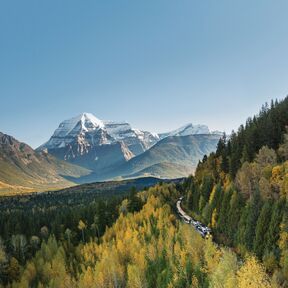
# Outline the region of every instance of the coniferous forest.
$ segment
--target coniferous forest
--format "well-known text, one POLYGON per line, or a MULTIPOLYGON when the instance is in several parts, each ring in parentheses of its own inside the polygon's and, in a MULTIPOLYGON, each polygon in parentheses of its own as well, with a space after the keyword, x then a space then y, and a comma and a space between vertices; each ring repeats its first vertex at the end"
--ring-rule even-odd
POLYGON ((264 105, 258 115, 248 119, 245 125, 240 127, 237 133, 233 132, 229 137, 224 136, 218 143, 217 151, 206 157, 199 163, 195 176, 186 180, 186 187, 187 191, 186 206, 195 217, 210 225, 214 233, 214 238, 217 243, 230 247, 242 258, 250 254, 255 255, 263 264, 266 270, 273 279, 275 287, 287 287, 288 272, 288 205, 287 201, 288 193, 288 129, 288 98, 280 102, 276 101, 264 105))
POLYGON ((288 97, 282 101, 264 105, 258 115, 248 119, 246 123, 230 135, 224 135, 219 141, 216 152, 206 156, 199 162, 195 175, 176 183, 161 183, 138 192, 134 189, 118 195, 103 195, 80 193, 74 193, 70 200, 60 194, 54 193, 49 196, 37 196, 32 199, 3 198, 1 203, 0 220, 0 287, 149 287, 254 287, 288 287, 288 105, 288 97), (203 239, 191 226, 184 223, 179 219, 175 210, 175 203, 180 196, 184 196, 184 209, 194 218, 211 227, 213 239, 203 239))

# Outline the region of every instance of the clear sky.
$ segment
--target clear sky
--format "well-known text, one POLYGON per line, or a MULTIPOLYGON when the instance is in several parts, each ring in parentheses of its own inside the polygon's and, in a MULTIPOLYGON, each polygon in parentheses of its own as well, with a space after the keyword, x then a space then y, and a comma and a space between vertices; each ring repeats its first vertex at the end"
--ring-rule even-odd
POLYGON ((127 120, 133 127, 156 132, 171 130, 190 122, 206 124, 212 129, 224 130, 228 133, 258 111, 262 104, 274 98, 283 99, 288 93, 288 0, 238 0, 148 0, 142 1, 128 0, 94 0, 76 1, 72 0, 22 1, 9 0, 0 2, 0 130, 36 147, 48 139, 61 121, 84 112, 91 112, 100 119, 127 120))

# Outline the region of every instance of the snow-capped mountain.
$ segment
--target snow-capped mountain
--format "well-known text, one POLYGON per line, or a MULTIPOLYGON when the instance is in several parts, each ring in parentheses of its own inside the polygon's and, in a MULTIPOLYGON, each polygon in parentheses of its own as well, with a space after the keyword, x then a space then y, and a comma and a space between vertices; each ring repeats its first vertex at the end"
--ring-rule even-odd
POLYGON ((63 121, 55 131, 50 140, 38 148, 38 150, 46 150, 51 154, 61 159, 82 165, 91 169, 97 170, 109 167, 116 164, 127 161, 133 157, 142 153, 148 149, 158 141, 158 135, 132 128, 129 123, 123 122, 104 121, 97 118, 92 113, 84 113, 76 117, 63 121))
POLYGON ((222 133, 223 132, 215 131, 210 131, 207 125, 194 125, 191 123, 190 123, 170 132, 164 133, 159 134, 159 138, 162 139, 166 137, 173 136, 185 136, 202 134, 209 135, 207 134, 212 134, 221 135, 222 133))
MULTIPOLYGON (((41 151, 45 150, 56 157, 89 169, 94 171, 94 175, 98 176, 107 175, 113 170, 116 174, 120 176, 118 169, 135 157, 140 157, 145 151, 149 151, 164 138, 174 137, 179 138, 179 142, 175 140, 176 146, 170 146, 175 148, 164 155, 161 163, 168 158, 171 160, 170 153, 175 154, 179 143, 182 143, 180 138, 193 135, 203 135, 203 143, 209 142, 213 138, 213 143, 221 136, 204 138, 205 135, 219 134, 210 131, 208 127, 204 125, 195 125, 189 124, 168 133, 156 134, 132 128, 130 124, 126 122, 118 122, 101 120, 90 113, 82 113, 82 114, 62 122, 48 141, 37 149, 41 151)), ((193 152, 194 158, 198 161, 203 153, 199 153, 193 152)), ((191 138, 193 149, 196 144, 194 143, 196 138, 191 138)), ((213 145, 207 149, 212 150, 213 145)))
POLYGON ((113 144, 117 142, 123 142, 134 155, 138 155, 146 150, 158 141, 159 138, 157 134, 153 134, 149 132, 134 129, 126 122, 117 122, 100 120, 90 113, 84 113, 76 117, 63 121, 56 130, 48 142, 39 147, 39 149, 51 149, 64 148, 68 146, 76 140, 80 146, 79 152, 83 154, 88 146, 101 145, 113 144))
POLYGON ((159 140, 159 135, 151 133, 147 131, 142 131, 131 127, 129 123, 123 122, 103 121, 105 129, 110 136, 117 141, 121 141, 126 144, 129 149, 134 155, 138 155, 142 153, 148 149, 152 146, 159 140))

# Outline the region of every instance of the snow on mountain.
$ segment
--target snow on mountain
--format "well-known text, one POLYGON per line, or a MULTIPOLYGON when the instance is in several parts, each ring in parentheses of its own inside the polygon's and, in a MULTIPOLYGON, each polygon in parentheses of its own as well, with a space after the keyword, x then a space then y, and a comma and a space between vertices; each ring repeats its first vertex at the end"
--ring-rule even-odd
POLYGON ((170 132, 164 133, 159 134, 160 138, 162 139, 166 137, 173 136, 185 136, 199 134, 209 134, 211 133, 207 125, 194 125, 190 123, 186 125, 179 128, 175 130, 170 132))
POLYGON ((166 133, 158 134, 154 134, 147 131, 142 131, 138 129, 132 128, 130 124, 124 121, 120 122, 101 120, 97 118, 91 113, 82 113, 82 114, 62 122, 47 142, 38 148, 38 150, 44 150, 60 159, 66 160, 70 162, 93 170, 98 172, 127 162, 132 158, 139 155, 148 150, 162 139, 171 136, 186 136, 198 134, 213 134, 206 125, 196 125, 188 124, 173 131, 166 133))
POLYGON ((73 118, 63 121, 55 132, 54 134, 57 135, 59 134, 65 136, 69 134, 77 125, 81 126, 77 127, 84 131, 89 131, 94 130, 97 128, 102 128, 104 125, 102 121, 97 118, 92 114, 88 113, 84 113, 82 114, 77 116, 73 118))
MULTIPOLYGON (((106 145, 118 142, 124 142, 134 155, 141 154, 159 141, 159 140, 169 136, 185 136, 199 134, 222 134, 222 132, 209 130, 208 126, 204 125, 194 125, 190 123, 173 131, 165 133, 157 134, 132 128, 130 124, 126 122, 120 122, 101 120, 97 118, 92 113, 84 113, 67 120, 63 121, 55 131, 50 140, 38 148, 39 150, 50 149, 64 148, 76 140, 81 146, 106 145)), ((83 146, 82 148, 79 150, 83 150, 83 146)))
POLYGON ((117 141, 122 140, 128 137, 136 137, 136 136, 130 125, 131 124, 129 124, 125 122, 118 122, 108 121, 104 121, 105 129, 108 133, 111 136, 117 141))
POLYGON ((65 147, 69 143, 73 142, 74 138, 83 134, 97 130, 98 130, 104 127, 104 123, 100 120, 96 118, 93 114, 87 113, 82 114, 67 120, 64 120, 55 131, 50 140, 43 145, 38 148, 61 148, 65 147))
MULTIPOLYGON (((215 135, 219 135, 223 136, 224 132, 218 131, 220 130, 214 130, 216 131, 211 131, 211 134, 215 135)), ((227 134, 226 136, 228 137, 227 134)))
MULTIPOLYGON (((55 131, 49 141, 38 148, 38 150, 46 150, 59 158, 67 160, 75 159, 78 157, 89 154, 93 149, 95 155, 94 159, 100 160, 96 154, 95 149, 103 145, 110 145, 120 143, 120 146, 115 145, 113 146, 126 159, 142 153, 148 149, 158 141, 159 137, 145 131, 134 129, 126 122, 117 122, 100 120, 90 113, 84 113, 70 119, 63 121, 55 131)), ((101 151, 105 151, 102 148, 101 151)))

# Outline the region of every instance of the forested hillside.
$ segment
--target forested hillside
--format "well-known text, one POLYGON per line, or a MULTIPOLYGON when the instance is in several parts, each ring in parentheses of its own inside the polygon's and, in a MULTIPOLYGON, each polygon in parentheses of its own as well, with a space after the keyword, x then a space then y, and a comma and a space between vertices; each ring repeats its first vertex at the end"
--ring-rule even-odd
POLYGON ((264 264, 265 268, 273 278, 278 287, 286 287, 288 283, 288 163, 288 136, 287 132, 288 118, 288 98, 280 102, 272 102, 270 106, 264 105, 258 116, 248 119, 246 125, 240 127, 237 133, 232 133, 228 140, 224 136, 219 142, 216 153, 204 158, 199 164, 194 177, 190 177, 186 182, 186 206, 194 216, 212 227, 216 242, 232 247, 240 255, 244 257, 249 253, 253 253, 264 264))
POLYGON ((97 189, 95 184, 90 184, 90 191, 78 189, 75 193, 75 187, 61 191, 47 193, 26 195, 21 197, 17 196, 1 198, 0 225, 0 287, 9 287, 14 282, 13 287, 65 287, 57 284, 47 283, 64 270, 73 274, 77 272, 81 264, 79 251, 83 244, 93 240, 99 242, 106 229, 114 223, 120 214, 119 207, 124 199, 126 213, 140 210, 143 204, 136 196, 136 188, 129 188, 129 183, 122 184, 126 187, 117 187, 115 183, 108 183, 106 191, 102 185, 97 189), (20 284, 16 282, 25 275, 32 281, 20 284), (115 189, 116 193, 109 191, 111 184, 115 189), (36 261, 35 266, 31 268, 31 262, 36 261), (23 274, 23 269, 30 270, 23 274), (57 252, 57 260, 53 258, 57 252))
POLYGON ((92 223, 86 219, 80 220, 78 226, 71 230, 62 228, 60 234, 57 238, 46 229, 41 229, 40 237, 32 236, 30 242, 23 246, 23 241, 12 239, 12 257, 6 252, 10 250, 2 244, 1 249, 1 279, 3 284, 12 283, 12 287, 104 287, 191 287, 272 287, 264 268, 254 256, 247 256, 244 261, 239 261, 236 254, 231 250, 219 247, 209 240, 205 240, 188 225, 184 224, 178 220, 172 208, 182 188, 173 184, 160 184, 136 195, 132 194, 118 206, 119 216, 114 225, 107 229, 102 238, 97 237, 97 222, 102 220, 96 217, 92 223), (32 253, 21 263, 21 255, 26 251, 26 247, 30 247, 32 253), (91 227, 95 228, 95 234, 87 234, 91 227), (13 243, 19 243, 15 250, 13 243), (76 241, 75 233, 80 236, 76 241))

